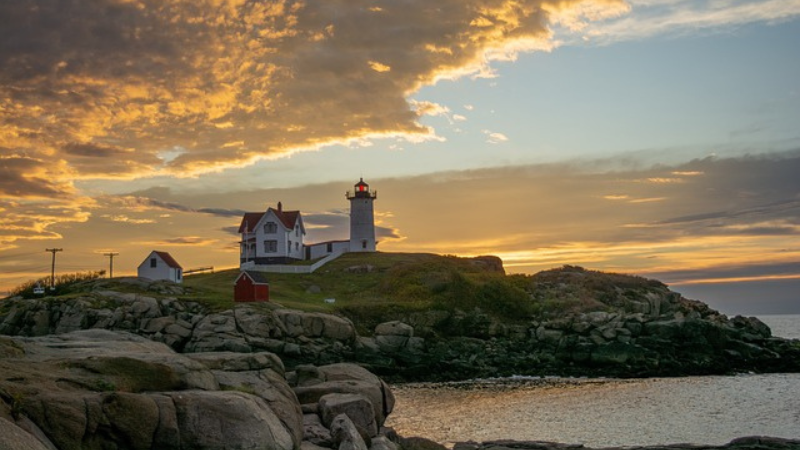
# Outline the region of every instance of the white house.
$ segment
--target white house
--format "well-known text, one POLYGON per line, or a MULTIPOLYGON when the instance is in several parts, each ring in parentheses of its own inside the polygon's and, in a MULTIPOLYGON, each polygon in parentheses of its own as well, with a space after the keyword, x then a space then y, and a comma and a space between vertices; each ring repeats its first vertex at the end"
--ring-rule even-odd
POLYGON ((306 234, 300 211, 284 211, 279 201, 277 209, 269 208, 264 213, 244 213, 239 229, 241 235, 240 250, 240 265, 251 261, 257 265, 284 264, 305 259, 305 246, 303 241, 306 234))
POLYGON ((138 277, 148 278, 154 280, 168 280, 177 283, 182 283, 183 279, 183 269, 168 252, 152 251, 149 255, 138 267, 138 277))
POLYGON ((301 211, 283 211, 280 201, 275 209, 270 207, 264 212, 248 212, 244 214, 238 231, 241 235, 240 248, 240 269, 245 270, 258 269, 258 266, 279 265, 301 260, 316 260, 331 255, 337 255, 348 252, 375 252, 376 248, 373 203, 377 196, 376 192, 370 190, 369 185, 361 179, 354 187, 354 192, 346 192, 346 197, 350 202, 350 239, 328 241, 306 245, 304 241, 305 233, 301 211))

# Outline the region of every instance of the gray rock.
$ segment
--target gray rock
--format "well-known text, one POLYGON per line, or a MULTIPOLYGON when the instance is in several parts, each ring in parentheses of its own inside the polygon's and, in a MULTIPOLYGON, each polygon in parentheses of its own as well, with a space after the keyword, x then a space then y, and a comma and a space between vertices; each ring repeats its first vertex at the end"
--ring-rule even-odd
POLYGON ((372 445, 370 446, 370 450, 399 450, 399 446, 390 440, 385 436, 378 436, 372 439, 372 445))
POLYGON ((344 414, 358 427, 363 430, 371 437, 377 436, 378 426, 375 419, 376 415, 372 404, 365 396, 358 394, 340 394, 334 393, 324 395, 319 401, 319 405, 322 421, 326 425, 330 428, 335 417, 344 414))
POLYGON ((0 417, 0 449, 7 450, 50 450, 50 447, 47 446, 34 436, 26 432, 11 422, 0 417))
POLYGON ((172 399, 175 404, 178 425, 181 438, 181 447, 188 448, 262 449, 291 450, 295 448, 293 437, 263 399, 240 392, 214 392, 184 391, 164 394, 172 399))
POLYGON ((389 322, 382 323, 376 326, 374 334, 377 335, 392 336, 413 337, 414 333, 414 329, 410 325, 397 321, 391 321, 389 322))
POLYGON ((141 330, 146 333, 154 333, 159 332, 163 330, 167 327, 175 323, 176 319, 170 316, 163 316, 143 321, 143 325, 141 330))
POLYGON ((305 414, 303 417, 303 441, 308 441, 317 445, 326 447, 330 447, 333 442, 330 430, 324 426, 320 418, 317 414, 305 414))
POLYGON ((292 390, 280 374, 268 368, 257 371, 239 371, 235 372, 221 371, 213 371, 221 390, 243 392, 257 396, 265 401, 291 435, 294 442, 299 445, 303 438, 303 414, 297 399, 292 390))
POLYGON ((318 367, 314 372, 306 365, 302 370, 298 370, 297 383, 294 388, 295 393, 301 404, 318 403, 324 395, 335 393, 344 394, 359 394, 365 396, 373 406, 377 425, 382 426, 386 418, 393 409, 395 399, 389 388, 380 378, 361 367, 353 364, 341 363, 318 367))
POLYGON ((235 372, 240 371, 248 371, 268 369, 274 370, 282 376, 286 373, 282 362, 275 354, 267 352, 251 353, 246 354, 230 352, 206 352, 208 353, 187 354, 184 356, 201 363, 210 369, 235 372))
POLYGON ((330 447, 326 446, 321 446, 309 441, 303 441, 300 446, 300 450, 330 450, 330 447))
POLYGON ((398 351, 402 349, 406 346, 410 339, 407 337, 395 335, 378 335, 374 338, 376 344, 380 351, 387 353, 393 353, 398 351))
POLYGON ((341 414, 334 418, 330 428, 332 437, 335 445, 337 445, 338 450, 368 450, 368 446, 363 438, 359 433, 353 422, 345 414, 341 414))

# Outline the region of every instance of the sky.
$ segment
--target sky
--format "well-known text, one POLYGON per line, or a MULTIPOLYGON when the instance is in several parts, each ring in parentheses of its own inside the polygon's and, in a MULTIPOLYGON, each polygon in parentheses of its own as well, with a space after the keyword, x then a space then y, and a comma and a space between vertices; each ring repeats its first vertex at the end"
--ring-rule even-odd
POLYGON ((346 192, 362 177, 379 193, 375 206, 380 251, 501 256, 509 273, 531 273, 568 264, 655 278, 728 314, 800 313, 800 0, 425 0, 21 0, 0 3, 0 292, 49 273, 52 255, 45 248, 63 248, 56 256, 57 273, 109 269, 108 252, 115 252, 114 275, 131 275, 151 250, 169 251, 186 270, 202 267, 229 268, 238 265, 238 227, 242 213, 278 205, 303 211, 309 242, 348 238, 346 192))

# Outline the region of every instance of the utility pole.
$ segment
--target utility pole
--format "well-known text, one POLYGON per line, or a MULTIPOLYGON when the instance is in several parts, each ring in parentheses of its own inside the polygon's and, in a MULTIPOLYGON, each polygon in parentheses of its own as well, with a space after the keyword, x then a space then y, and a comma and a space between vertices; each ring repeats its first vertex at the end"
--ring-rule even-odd
POLYGON ((47 248, 46 251, 52 253, 51 275, 50 284, 50 290, 54 290, 55 288, 55 281, 54 277, 55 269, 55 263, 56 253, 64 250, 61 248, 47 248))
POLYGON ((110 258, 109 274, 109 278, 113 278, 113 260, 114 256, 116 256, 120 254, 116 252, 107 252, 109 253, 104 253, 104 256, 106 256, 110 258))

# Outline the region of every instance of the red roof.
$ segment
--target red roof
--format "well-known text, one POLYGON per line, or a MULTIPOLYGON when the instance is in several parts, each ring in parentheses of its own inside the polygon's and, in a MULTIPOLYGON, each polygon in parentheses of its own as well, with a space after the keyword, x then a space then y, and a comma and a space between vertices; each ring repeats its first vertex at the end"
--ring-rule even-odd
POLYGON ((265 213, 248 212, 244 214, 244 215, 238 231, 239 233, 248 232, 253 232, 257 224, 261 219, 265 213))
MULTIPOLYGON (((282 211, 270 207, 267 211, 272 211, 287 229, 293 230, 297 222, 300 215, 300 211, 282 211)), ((243 217, 239 228, 238 233, 253 232, 258 223, 266 213, 246 212, 243 217)))
POLYGON ((272 210, 279 219, 284 225, 284 226, 290 230, 294 229, 295 225, 300 214, 300 211, 281 211, 270 208, 268 210, 272 210))
POLYGON ((236 279, 234 283, 238 283, 241 278, 245 276, 249 278, 255 284, 259 284, 268 285, 269 283, 267 276, 263 272, 249 271, 241 271, 239 275, 236 279))
POLYGON ((177 262, 170 254, 166 252, 154 251, 154 253, 158 255, 169 267, 182 269, 182 268, 177 262))

